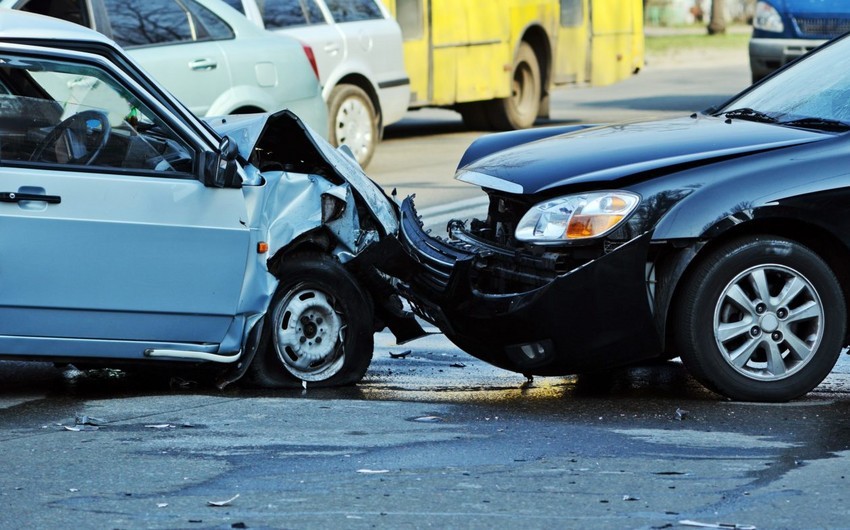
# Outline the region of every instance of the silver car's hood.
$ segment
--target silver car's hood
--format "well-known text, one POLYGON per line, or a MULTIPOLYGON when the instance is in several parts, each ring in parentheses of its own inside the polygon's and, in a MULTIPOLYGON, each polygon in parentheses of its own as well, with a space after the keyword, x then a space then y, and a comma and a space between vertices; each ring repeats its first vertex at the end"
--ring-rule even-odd
MULTIPOLYGON (((396 211, 390 200, 379 186, 369 178, 353 158, 336 149, 289 110, 285 110, 272 114, 235 115, 224 117, 210 118, 206 120, 220 135, 229 137, 237 143, 241 157, 249 161, 256 146, 266 134, 276 134, 292 145, 304 144, 301 139, 306 140, 305 148, 312 148, 315 152, 333 171, 338 177, 350 184, 363 200, 365 205, 384 228, 385 234, 397 234, 399 225, 396 211), (280 134, 283 129, 287 134, 280 134)), ((293 163, 286 154, 292 151, 285 146, 280 149, 280 166, 285 167, 293 163)), ((309 158, 302 150, 296 158, 303 159, 309 158)))

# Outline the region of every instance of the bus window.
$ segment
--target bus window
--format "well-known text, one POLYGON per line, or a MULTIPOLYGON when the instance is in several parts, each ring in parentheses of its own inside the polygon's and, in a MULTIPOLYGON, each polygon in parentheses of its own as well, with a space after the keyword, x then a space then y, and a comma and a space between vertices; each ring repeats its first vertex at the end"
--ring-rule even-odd
POLYGON ((401 28, 404 40, 414 40, 421 39, 424 35, 422 0, 397 0, 396 4, 397 14, 397 21, 401 28))
POLYGON ((563 27, 573 27, 583 25, 582 0, 560 0, 560 7, 561 11, 560 18, 560 25, 563 27))

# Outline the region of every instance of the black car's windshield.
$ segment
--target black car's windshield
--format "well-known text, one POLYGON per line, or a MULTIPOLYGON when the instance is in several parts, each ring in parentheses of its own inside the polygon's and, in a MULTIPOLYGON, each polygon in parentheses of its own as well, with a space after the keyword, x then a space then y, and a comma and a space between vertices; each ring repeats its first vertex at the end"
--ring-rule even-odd
POLYGON ((733 100, 714 114, 729 119, 740 119, 833 132, 844 132, 850 130, 850 39, 844 38, 820 51, 807 57, 779 73, 751 91, 733 100))

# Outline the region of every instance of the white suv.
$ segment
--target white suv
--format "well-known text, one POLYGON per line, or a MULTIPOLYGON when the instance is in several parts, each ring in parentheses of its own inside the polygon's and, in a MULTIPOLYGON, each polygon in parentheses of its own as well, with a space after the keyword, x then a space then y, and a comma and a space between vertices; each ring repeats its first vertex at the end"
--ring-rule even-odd
POLYGON ((311 51, 295 39, 287 38, 258 28, 220 0, 0 0, 0 6, 59 18, 95 29, 115 41, 198 116, 268 112, 288 108, 324 136, 327 131, 327 110, 323 100, 311 51))
POLYGON ((410 93, 409 80, 403 62, 402 37, 399 26, 379 0, 224 0, 229 4, 245 14, 247 18, 262 27, 294 37, 309 45, 315 53, 324 96, 329 110, 329 140, 335 145, 346 145, 351 149, 359 163, 365 167, 371 159, 384 127, 401 119, 408 108, 410 93))

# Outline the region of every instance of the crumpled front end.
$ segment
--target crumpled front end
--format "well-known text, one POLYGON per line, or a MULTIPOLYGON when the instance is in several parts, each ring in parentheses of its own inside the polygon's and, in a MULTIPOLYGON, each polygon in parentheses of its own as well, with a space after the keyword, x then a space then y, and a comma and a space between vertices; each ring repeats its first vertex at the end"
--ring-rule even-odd
POLYGON ((486 226, 486 222, 475 221, 469 230, 460 222, 450 223, 449 239, 435 238, 425 233, 411 200, 402 203, 400 241, 410 259, 404 275, 404 293, 420 316, 434 323, 458 346, 474 356, 503 368, 527 374, 558 375, 597 370, 657 356, 661 348, 652 317, 647 289, 646 269, 651 235, 647 233, 618 243, 568 249, 541 248, 533 249, 509 246, 492 237, 495 226, 486 226))

